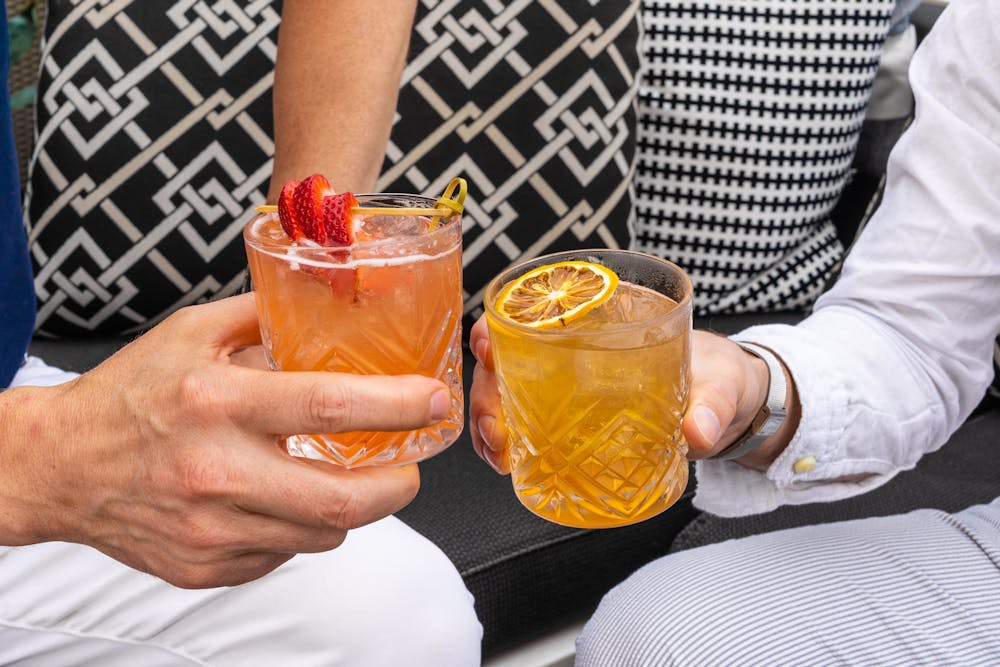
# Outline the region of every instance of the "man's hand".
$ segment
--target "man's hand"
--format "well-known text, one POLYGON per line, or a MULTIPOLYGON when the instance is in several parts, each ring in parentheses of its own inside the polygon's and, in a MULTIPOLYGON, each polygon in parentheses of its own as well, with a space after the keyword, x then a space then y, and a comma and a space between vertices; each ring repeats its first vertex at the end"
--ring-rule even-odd
MULTIPOLYGON (((745 431, 765 401, 768 385, 768 372, 766 364, 724 337, 704 331, 694 331, 692 335, 692 378, 689 406, 685 414, 682 430, 689 445, 688 458, 694 460, 706 458, 723 449, 745 431)), ((481 318, 471 329, 470 346, 477 360, 470 392, 470 428, 475 452, 500 474, 510 473, 507 446, 507 437, 485 318, 481 318)), ((797 424, 797 405, 794 396, 794 384, 788 379, 791 408, 785 426, 762 446, 738 460, 745 465, 760 469, 766 468, 787 444, 797 424)))
POLYGON ((4 436, 0 457, 0 543, 12 545, 58 540, 89 544, 120 561, 183 587, 234 585, 262 576, 299 552, 321 552, 341 545, 347 530, 382 518, 408 504, 420 486, 416 466, 346 470, 325 463, 291 458, 280 445, 282 435, 375 429, 404 430, 426 426, 447 416, 451 396, 441 382, 421 376, 379 377, 329 373, 274 373, 231 361, 231 355, 261 342, 252 294, 183 309, 94 369, 67 384, 50 388, 23 387, 0 393, 0 427, 4 436))

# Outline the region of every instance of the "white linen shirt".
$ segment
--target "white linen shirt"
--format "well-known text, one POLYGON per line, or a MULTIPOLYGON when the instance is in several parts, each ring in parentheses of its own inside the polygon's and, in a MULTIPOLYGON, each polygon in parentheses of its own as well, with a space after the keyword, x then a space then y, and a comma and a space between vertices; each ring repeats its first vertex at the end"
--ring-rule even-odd
POLYGON ((797 326, 771 325, 749 328, 732 338, 767 346, 783 359, 795 380, 802 408, 801 423, 789 445, 764 474, 725 460, 697 462, 696 507, 721 516, 738 516, 768 511, 782 505, 836 500, 871 490, 916 464, 921 455, 939 448, 975 407, 992 379, 993 342, 1000 330, 1000 3, 996 0, 952 0, 915 56, 909 73, 916 102, 916 118, 890 155, 884 201, 850 253, 838 283, 818 301, 813 314, 797 326))

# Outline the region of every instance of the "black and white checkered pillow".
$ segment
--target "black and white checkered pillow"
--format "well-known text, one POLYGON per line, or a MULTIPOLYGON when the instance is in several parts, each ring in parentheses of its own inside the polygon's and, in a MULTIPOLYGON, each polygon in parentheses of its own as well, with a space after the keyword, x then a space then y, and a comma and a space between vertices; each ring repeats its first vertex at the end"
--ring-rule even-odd
POLYGON ((829 216, 846 184, 895 0, 642 0, 644 68, 640 96, 637 191, 638 220, 636 248, 666 257, 685 267, 695 281, 695 307, 699 313, 750 312, 805 307, 815 299, 843 250, 829 216))
MULTIPOLYGON (((38 139, 29 176, 27 213, 40 307, 38 329, 49 335, 115 334, 143 329, 183 305, 232 293, 243 286, 245 259, 239 232, 249 210, 264 199, 272 162, 271 87, 280 2, 222 3, 200 0, 116 3, 50 0, 38 104, 38 139)), ((456 174, 471 183, 464 224, 466 312, 477 309, 485 282, 511 262, 560 248, 628 245, 634 206, 630 176, 634 169, 639 26, 638 1, 497 3, 490 0, 421 0, 381 190, 438 194, 456 174)))

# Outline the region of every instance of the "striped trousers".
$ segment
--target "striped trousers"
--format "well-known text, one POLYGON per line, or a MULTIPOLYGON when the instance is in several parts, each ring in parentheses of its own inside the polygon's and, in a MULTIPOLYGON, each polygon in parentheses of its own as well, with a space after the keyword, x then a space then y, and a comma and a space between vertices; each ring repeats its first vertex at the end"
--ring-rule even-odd
POLYGON ((693 665, 698 666, 924 665, 943 666, 1000 665, 1000 498, 953 514, 930 509, 907 514, 791 529, 724 542, 672 554, 645 566, 607 594, 577 641, 577 665, 588 667, 693 665))

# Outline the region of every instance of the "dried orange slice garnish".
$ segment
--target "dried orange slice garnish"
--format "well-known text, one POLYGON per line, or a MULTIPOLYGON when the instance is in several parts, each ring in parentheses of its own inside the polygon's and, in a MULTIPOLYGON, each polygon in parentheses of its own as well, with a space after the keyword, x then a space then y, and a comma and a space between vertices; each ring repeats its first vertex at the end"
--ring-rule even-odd
POLYGON ((521 275, 507 285, 496 299, 495 308, 499 314, 518 323, 535 328, 544 329, 565 326, 570 322, 584 315, 610 298, 619 283, 619 277, 605 266, 590 262, 573 260, 541 266, 521 275))

